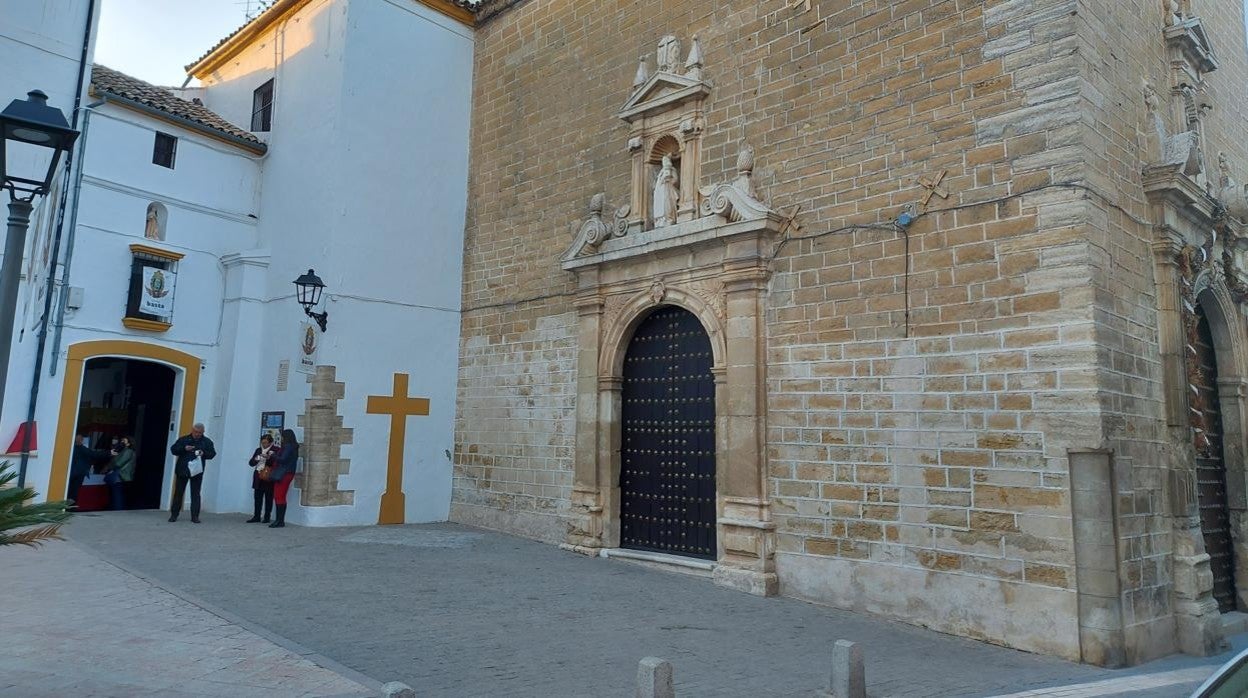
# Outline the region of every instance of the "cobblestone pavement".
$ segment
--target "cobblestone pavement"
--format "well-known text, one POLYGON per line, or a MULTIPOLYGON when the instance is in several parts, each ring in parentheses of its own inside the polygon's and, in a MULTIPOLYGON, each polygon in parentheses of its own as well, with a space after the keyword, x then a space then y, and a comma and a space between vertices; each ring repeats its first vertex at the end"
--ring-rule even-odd
POLYGON ((832 643, 842 638, 860 642, 866 651, 868 688, 872 696, 983 696, 1024 693, 1030 696, 1183 696, 1229 656, 1204 659, 1178 657, 1126 671, 1109 671, 997 647, 784 598, 757 598, 713 586, 709 580, 649 569, 623 561, 587 558, 535 542, 450 524, 378 528, 280 529, 244 524, 242 515, 204 516, 205 524, 167 523, 158 511, 78 516, 68 530, 73 540, 122 565, 224 609, 380 681, 403 680, 425 696, 631 696, 639 658, 656 655, 673 662, 678 693, 684 696, 813 696, 826 686, 832 643), (256 593, 259 584, 282 590, 278 596, 256 593))
POLYGON ((104 561, 70 543, 59 542, 38 549, 0 549, 0 696, 23 698, 47 696, 188 697, 196 696, 269 697, 376 695, 375 687, 342 675, 104 561))

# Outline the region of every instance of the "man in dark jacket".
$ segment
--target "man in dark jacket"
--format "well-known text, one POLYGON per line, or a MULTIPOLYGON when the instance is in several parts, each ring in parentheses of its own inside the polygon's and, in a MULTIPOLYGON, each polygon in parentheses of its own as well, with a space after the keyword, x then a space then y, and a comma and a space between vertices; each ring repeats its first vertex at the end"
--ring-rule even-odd
POLYGON ((201 490, 203 475, 203 468, 207 461, 215 457, 216 453, 213 442, 204 435, 204 425, 196 422, 190 434, 181 437, 171 446, 171 453, 176 456, 175 471, 175 485, 171 507, 169 522, 175 522, 181 512, 186 486, 189 480, 191 495, 191 514, 193 523, 200 523, 199 517, 201 501, 201 490), (198 472, 192 476, 191 469, 191 462, 195 460, 198 472))
POLYGON ((85 443, 86 435, 78 434, 75 438, 75 444, 72 452, 69 483, 66 497, 70 500, 77 500, 79 490, 85 478, 95 463, 106 455, 106 452, 90 448, 85 443))

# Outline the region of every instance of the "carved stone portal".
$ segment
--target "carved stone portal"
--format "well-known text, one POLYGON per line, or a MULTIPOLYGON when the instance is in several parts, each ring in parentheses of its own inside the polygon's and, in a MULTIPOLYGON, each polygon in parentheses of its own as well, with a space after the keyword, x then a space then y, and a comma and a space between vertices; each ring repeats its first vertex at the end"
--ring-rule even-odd
POLYGON ((682 67, 678 39, 668 36, 659 43, 657 72, 652 75, 643 56, 633 91, 620 116, 632 125, 628 140, 634 172, 628 203, 617 209, 610 224, 604 220, 605 194, 592 197, 588 219, 574 226, 575 240, 562 259, 562 268, 577 275, 579 327, 575 477, 567 544, 586 553, 620 545, 620 495, 621 395, 624 356, 636 327, 659 306, 679 306, 697 316, 711 340, 715 386, 717 583, 760 595, 776 594, 774 527, 766 488, 764 296, 770 272, 769 262, 787 221, 760 199, 753 185, 754 152, 747 144, 741 146, 734 180, 700 189, 702 106, 712 87, 702 77, 702 53, 695 37, 682 67), (655 226, 653 197, 660 165, 667 159, 679 173, 676 220, 655 226))

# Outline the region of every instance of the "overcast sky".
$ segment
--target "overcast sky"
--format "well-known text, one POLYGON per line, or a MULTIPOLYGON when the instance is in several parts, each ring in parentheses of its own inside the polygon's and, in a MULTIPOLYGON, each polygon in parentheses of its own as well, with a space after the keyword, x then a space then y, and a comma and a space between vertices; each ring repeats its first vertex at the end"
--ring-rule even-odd
MULTIPOLYGON (((159 85, 181 85, 186 79, 184 67, 244 23, 247 0, 103 0, 95 60, 109 67, 159 85)), ((1248 13, 1248 0, 1243 1, 1248 13)))

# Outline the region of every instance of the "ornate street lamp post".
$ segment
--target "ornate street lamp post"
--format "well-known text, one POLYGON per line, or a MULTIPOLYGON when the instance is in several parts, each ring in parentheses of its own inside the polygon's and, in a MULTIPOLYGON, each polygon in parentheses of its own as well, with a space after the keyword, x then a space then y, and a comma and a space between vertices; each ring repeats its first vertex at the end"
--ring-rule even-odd
POLYGON ((27 100, 14 100, 0 115, 0 188, 8 190, 10 199, 7 233, 4 250, 3 264, 0 268, 0 411, 3 406, 18 291, 18 283, 29 221, 34 199, 48 194, 62 155, 72 147, 79 133, 71 128, 62 112, 47 104, 47 95, 40 90, 29 91, 27 100), (37 173, 20 176, 9 171, 11 156, 20 151, 48 161, 46 171, 36 167, 37 173), (11 147, 20 144, 16 150, 11 147))

